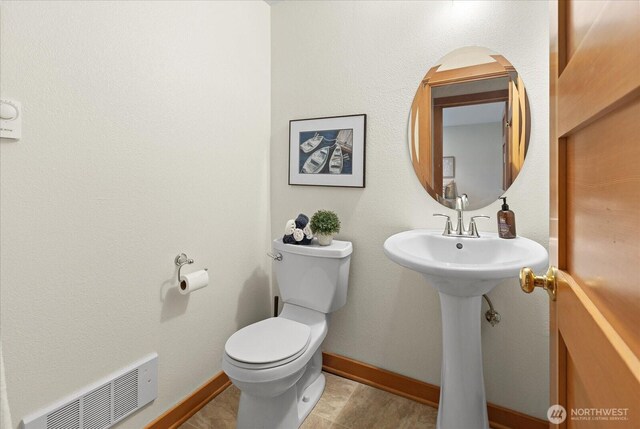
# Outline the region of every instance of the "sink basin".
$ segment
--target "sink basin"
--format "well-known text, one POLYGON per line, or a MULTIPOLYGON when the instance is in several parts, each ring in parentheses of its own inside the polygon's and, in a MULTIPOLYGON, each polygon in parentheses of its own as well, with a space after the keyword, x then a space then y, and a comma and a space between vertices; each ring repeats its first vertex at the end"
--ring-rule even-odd
POLYGON ((543 246, 531 240, 521 237, 513 239, 500 239, 496 233, 482 233, 480 238, 456 237, 444 237, 441 231, 418 229, 398 233, 388 238, 384 244, 384 251, 388 258, 400 265, 423 274, 429 283, 440 292, 458 296, 480 296, 488 292, 503 280, 510 278, 517 278, 521 267, 529 266, 536 270, 545 270, 548 262, 548 255, 543 246))
POLYGON ((400 265, 421 273, 428 282, 438 290, 441 304, 443 339, 443 353, 440 396, 437 423, 437 429, 463 428, 468 429, 489 429, 483 375, 481 341, 481 311, 482 295, 488 292, 505 279, 517 278, 521 267, 528 266, 536 270, 544 270, 548 263, 548 253, 540 244, 526 238, 500 239, 496 233, 481 233, 481 238, 457 237, 444 237, 441 231, 419 229, 398 233, 388 238, 384 244, 384 251, 388 258, 400 265))

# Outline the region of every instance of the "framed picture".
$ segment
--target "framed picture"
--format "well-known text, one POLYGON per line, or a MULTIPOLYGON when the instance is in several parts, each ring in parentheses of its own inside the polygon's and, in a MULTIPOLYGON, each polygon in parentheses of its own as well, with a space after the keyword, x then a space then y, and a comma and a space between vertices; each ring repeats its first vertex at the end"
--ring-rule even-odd
POLYGON ((290 120, 289 137, 289 185, 302 185, 365 188, 365 158, 366 114, 295 120, 290 120))
POLYGON ((447 156, 443 157, 443 178, 455 178, 455 157, 453 156, 447 156))

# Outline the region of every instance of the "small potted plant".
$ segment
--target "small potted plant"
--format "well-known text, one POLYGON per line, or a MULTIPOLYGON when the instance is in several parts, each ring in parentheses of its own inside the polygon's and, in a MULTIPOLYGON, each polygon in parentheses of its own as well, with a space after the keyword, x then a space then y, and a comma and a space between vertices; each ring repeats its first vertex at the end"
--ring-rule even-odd
POLYGON ((326 246, 331 244, 334 236, 340 231, 340 222, 338 216, 333 211, 319 210, 312 217, 310 223, 311 229, 318 239, 318 243, 322 246, 326 246))

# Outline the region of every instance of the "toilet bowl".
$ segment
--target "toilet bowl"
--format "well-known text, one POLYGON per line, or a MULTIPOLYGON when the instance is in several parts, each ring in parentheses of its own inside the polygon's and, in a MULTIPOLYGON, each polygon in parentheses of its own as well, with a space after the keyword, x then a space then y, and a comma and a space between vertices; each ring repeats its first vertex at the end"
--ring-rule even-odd
POLYGON ((263 320, 243 328, 231 336, 225 345, 222 367, 232 382, 241 392, 237 421, 237 429, 297 429, 311 411, 321 396, 325 385, 325 379, 321 372, 322 366, 322 353, 320 347, 327 333, 329 314, 345 304, 350 258, 352 248, 351 243, 334 240, 331 246, 300 246, 284 244, 279 240, 274 240, 274 251, 282 255, 282 260, 274 262, 276 274, 284 305, 280 316, 263 320))

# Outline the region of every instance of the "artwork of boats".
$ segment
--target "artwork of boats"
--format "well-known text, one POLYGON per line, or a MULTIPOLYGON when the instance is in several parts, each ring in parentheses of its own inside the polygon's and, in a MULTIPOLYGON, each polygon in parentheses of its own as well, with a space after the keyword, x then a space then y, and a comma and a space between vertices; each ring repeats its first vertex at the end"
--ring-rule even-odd
POLYGON ((328 160, 329 156, 329 151, 330 147, 328 146, 319 150, 314 153, 307 159, 302 168, 301 172, 305 174, 310 174, 319 173, 325 166, 328 160))
POLYGON ((323 136, 316 132, 313 138, 308 139, 300 145, 301 150, 305 153, 308 153, 312 151, 321 143, 324 138, 323 136))
POLYGON ((351 153, 353 149, 353 129, 344 129, 340 130, 336 138, 337 143, 342 149, 344 151, 351 153))
POLYGON ((329 162, 329 172, 332 174, 341 174, 343 167, 343 156, 341 147, 337 143, 329 162))

